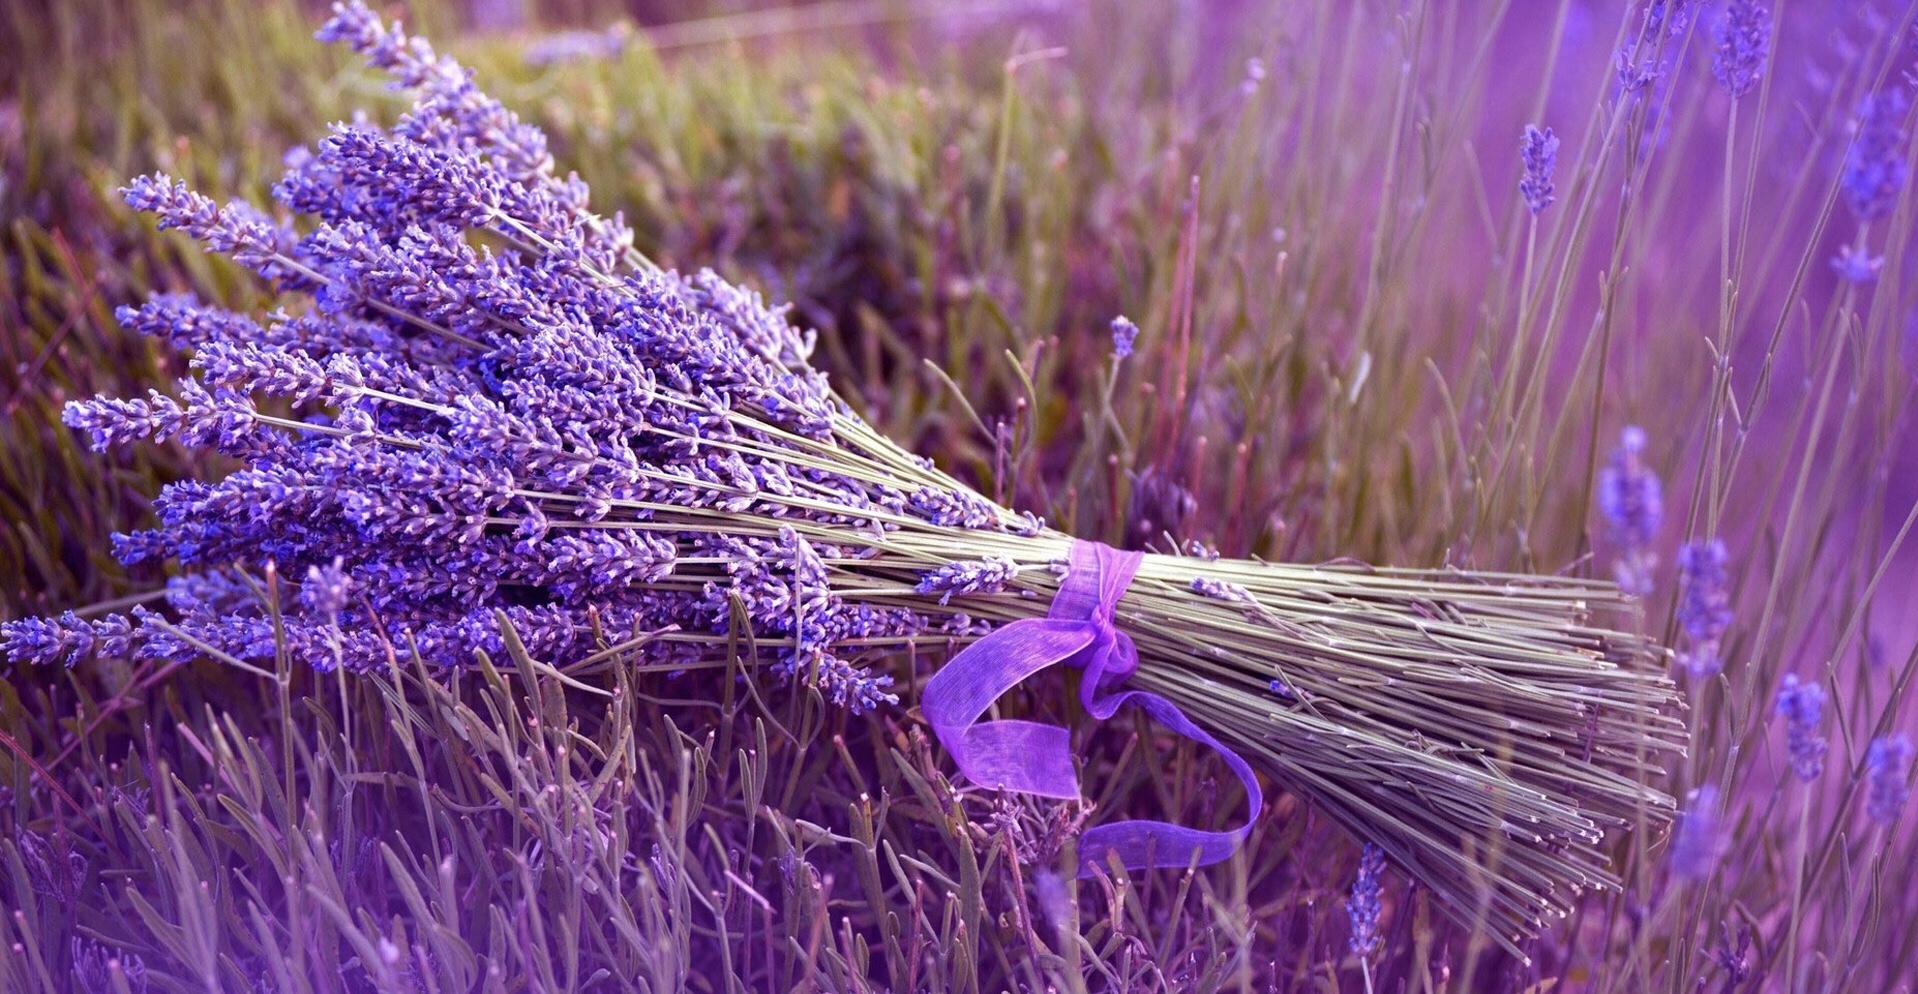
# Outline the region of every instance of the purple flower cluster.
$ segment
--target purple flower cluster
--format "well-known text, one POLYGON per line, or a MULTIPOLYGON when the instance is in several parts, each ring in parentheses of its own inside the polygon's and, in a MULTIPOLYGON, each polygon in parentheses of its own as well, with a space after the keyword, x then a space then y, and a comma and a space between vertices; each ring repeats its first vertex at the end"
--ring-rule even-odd
POLYGON ((1114 318, 1110 324, 1112 340, 1112 353, 1115 360, 1122 360, 1131 356, 1134 352, 1135 343, 1139 332, 1137 325, 1124 315, 1114 318))
POLYGON ((920 594, 938 594, 940 605, 948 604, 953 596, 999 592, 1018 575, 1020 568, 1016 562, 999 555, 989 554, 979 560, 950 563, 924 575, 915 588, 920 594))
POLYGON ((1909 780, 1914 754, 1914 746, 1910 736, 1900 733, 1873 739, 1867 749, 1866 762, 1868 787, 1867 812, 1871 820, 1889 826, 1897 820, 1909 798, 1910 790, 1909 780))
POLYGON ((1612 542, 1618 548, 1614 569, 1616 580, 1625 592, 1642 597, 1651 594, 1658 558, 1651 546, 1663 518, 1662 488, 1660 480, 1643 462, 1643 452, 1647 439, 1644 431, 1637 426, 1628 426, 1621 432, 1620 443, 1599 478, 1597 500, 1612 542))
POLYGON ((1721 843, 1720 795, 1717 786, 1706 784, 1692 790, 1680 815, 1670 854, 1673 872, 1682 879, 1697 881, 1709 876, 1717 862, 1721 843))
POLYGON ((1370 842, 1363 845, 1359 870, 1345 907, 1351 929, 1349 949, 1361 959, 1367 959, 1378 949, 1381 939, 1379 926, 1381 914, 1381 879, 1385 864, 1384 850, 1370 842))
POLYGON ((1246 605, 1257 604, 1256 600, 1250 592, 1240 585, 1210 577, 1197 576, 1190 583, 1190 589, 1194 592, 1211 599, 1246 605))
POLYGON ((1822 774, 1828 743, 1820 731, 1827 699, 1825 690, 1817 682, 1803 681, 1795 674, 1787 674, 1777 693, 1774 710, 1777 715, 1785 720, 1787 727, 1787 750, 1793 774, 1804 783, 1814 781, 1822 774))
POLYGON ((1556 201, 1553 179, 1560 142, 1550 128, 1540 129, 1533 125, 1527 125, 1521 145, 1523 172, 1519 188, 1531 214, 1535 217, 1556 201))
POLYGON ((1838 255, 1830 260, 1832 268, 1841 278, 1851 283, 1861 285, 1875 281, 1886 260, 1881 256, 1872 256, 1867 249, 1848 245, 1841 248, 1838 255))
POLYGON ((1754 0, 1729 0, 1726 10, 1714 30, 1714 40, 1717 46, 1712 63, 1712 74, 1734 100, 1748 93, 1761 77, 1769 51, 1771 20, 1769 9, 1754 0))
POLYGON ((1704 678, 1722 670, 1721 642, 1732 618, 1727 572, 1727 551, 1722 539, 1687 543, 1679 552, 1680 594, 1677 616, 1690 644, 1679 658, 1693 678, 1704 678))
POLYGON ((1903 89, 1889 89, 1865 96, 1858 107, 1853 138, 1845 159, 1840 179, 1840 188, 1852 213, 1861 223, 1890 215, 1909 174, 1909 166, 1904 157, 1906 141, 1903 125, 1910 101, 1903 89))
POLYGON ((775 669, 858 711, 896 700, 860 660, 942 624, 905 607, 872 604, 834 592, 835 572, 878 554, 877 539, 897 529, 1036 529, 889 443, 850 413, 808 361, 813 339, 756 296, 704 271, 690 276, 654 270, 632 251, 625 224, 589 213, 585 184, 556 174, 542 134, 476 88, 468 71, 353 2, 340 4, 319 37, 347 43, 419 97, 392 129, 344 124, 292 164, 274 192, 283 212, 311 218, 300 227, 245 205, 220 205, 163 176, 134 180, 125 199, 253 269, 282 292, 307 294, 311 304, 255 319, 168 294, 121 313, 124 325, 191 351, 194 371, 170 396, 76 401, 65 417, 98 447, 158 439, 217 450, 242 464, 220 481, 187 480, 167 486, 155 501, 157 528, 114 538, 120 559, 177 563, 167 618, 138 607, 125 616, 28 619, 0 626, 0 651, 17 662, 70 664, 95 655, 193 658, 200 642, 242 659, 273 658, 276 634, 266 602, 245 571, 271 564, 296 584, 282 608, 284 645, 313 666, 368 669, 418 653, 432 664, 459 665, 503 649, 501 622, 511 624, 534 655, 559 663, 595 651, 601 633, 681 632, 643 651, 692 654, 743 616, 775 669))
POLYGON ((1697 0, 1650 0, 1644 8, 1642 29, 1636 36, 1628 34, 1615 56, 1614 65, 1621 89, 1626 92, 1639 91, 1664 74, 1658 54, 1669 54, 1684 41, 1691 23, 1692 8, 1697 0))

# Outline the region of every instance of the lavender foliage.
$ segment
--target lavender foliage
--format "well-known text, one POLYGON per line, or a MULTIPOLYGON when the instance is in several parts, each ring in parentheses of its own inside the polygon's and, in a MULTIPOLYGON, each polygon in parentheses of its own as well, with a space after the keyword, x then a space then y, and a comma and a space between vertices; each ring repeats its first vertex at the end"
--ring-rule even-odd
POLYGON ((1560 142, 1549 127, 1542 130, 1533 125, 1527 125, 1521 145, 1523 172, 1519 187, 1530 213, 1535 217, 1556 201, 1553 179, 1560 142))
POLYGON ((1896 822, 1908 801, 1910 793, 1910 773, 1914 756, 1913 740, 1907 734, 1899 733, 1873 739, 1867 748, 1866 765, 1868 786, 1866 808, 1869 817, 1878 824, 1890 825, 1896 822))
MULTIPOLYGON (((319 36, 348 44, 418 98, 393 128, 342 124, 308 153, 291 157, 274 197, 302 226, 242 204, 221 205, 164 176, 134 180, 125 199, 311 302, 257 319, 168 294, 120 314, 127 326, 193 352, 193 371, 171 394, 76 401, 64 417, 97 447, 165 439, 230 455, 242 465, 223 479, 177 481, 155 499, 156 528, 114 538, 121 560, 176 562, 166 618, 140 607, 125 615, 25 619, 0 625, 0 652, 17 662, 70 664, 102 654, 177 661, 197 656, 196 640, 241 659, 273 659, 276 639, 311 666, 367 670, 418 653, 431 664, 457 666, 504 650, 501 624, 511 624, 532 653, 560 664, 597 650, 597 632, 727 636, 739 609, 774 670, 857 712, 898 700, 861 661, 946 621, 838 593, 830 563, 877 556, 874 542, 818 546, 807 535, 881 536, 894 530, 1036 529, 897 449, 851 415, 808 361, 814 339, 756 296, 709 273, 658 272, 632 253, 624 222, 590 214, 584 183, 556 175, 544 136, 476 88, 468 71, 354 2, 340 4, 319 36), (248 570, 269 564, 299 583, 278 627, 259 596, 234 596, 248 570)), ((944 595, 997 589, 1017 568, 993 559, 954 568, 944 595)), ((697 646, 662 638, 641 651, 682 656, 697 646)))
POLYGON ((1662 486, 1660 480, 1643 462, 1643 453, 1647 440, 1645 432, 1637 426, 1628 426, 1621 432, 1619 444, 1599 478, 1597 500, 1611 540, 1617 550, 1614 571, 1618 583, 1625 592, 1641 597, 1651 594, 1658 558, 1651 547, 1662 520, 1662 486))
POLYGON ((1700 679, 1719 672, 1724 667, 1721 652, 1722 640, 1732 618, 1727 570, 1727 550, 1721 539, 1687 543, 1679 552, 1680 594, 1677 617, 1689 643, 1679 660, 1693 678, 1700 679))
POLYGON ((1786 674, 1778 692, 1774 707, 1775 713, 1786 722, 1788 755, 1793 774, 1804 783, 1814 781, 1822 774, 1828 743, 1820 730, 1827 698, 1824 688, 1814 681, 1801 681, 1796 674, 1786 674))

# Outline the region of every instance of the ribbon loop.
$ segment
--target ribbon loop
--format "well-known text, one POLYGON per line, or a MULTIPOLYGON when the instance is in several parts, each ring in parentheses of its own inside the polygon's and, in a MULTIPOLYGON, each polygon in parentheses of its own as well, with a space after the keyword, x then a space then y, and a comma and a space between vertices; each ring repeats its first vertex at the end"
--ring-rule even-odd
POLYGON ((1140 666, 1134 642, 1114 625, 1115 608, 1143 560, 1143 553, 1120 551, 1100 543, 1074 540, 1069 551, 1068 571, 1045 619, 1027 619, 1007 624, 959 652, 926 683, 921 709, 962 773, 978 784, 1060 799, 1080 797, 1067 728, 1022 720, 979 721, 994 701, 1027 678, 1060 662, 1084 669, 1080 693, 1084 710, 1096 720, 1107 720, 1124 704, 1135 703, 1161 724, 1218 752, 1246 788, 1249 810, 1245 823, 1229 831, 1205 831, 1163 821, 1132 820, 1087 829, 1081 839, 1079 876, 1087 878, 1115 854, 1127 869, 1205 865, 1231 857, 1262 810, 1262 792, 1248 763, 1188 719, 1170 700, 1150 692, 1117 690, 1140 666))

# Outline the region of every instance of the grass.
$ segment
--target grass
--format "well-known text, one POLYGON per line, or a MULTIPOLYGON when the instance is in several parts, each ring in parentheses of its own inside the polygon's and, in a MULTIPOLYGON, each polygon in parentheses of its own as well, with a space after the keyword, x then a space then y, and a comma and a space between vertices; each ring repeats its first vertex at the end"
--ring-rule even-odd
MULTIPOLYGON (((717 268, 796 302, 841 390, 888 436, 1086 538, 1205 540, 1229 555, 1607 575, 1614 555, 1590 495, 1622 425, 1645 425, 1669 507, 1645 632, 1680 649, 1675 553, 1682 540, 1722 535, 1734 554, 1725 672, 1690 684, 1688 759, 1653 785, 1678 796, 1710 783, 1726 798, 1719 857, 1699 882, 1675 877, 1655 824, 1611 843, 1624 890, 1595 893, 1517 958, 1389 874, 1383 951, 1361 969, 1339 909, 1358 854, 1308 803, 1282 795, 1237 860, 1216 869, 1077 883, 1056 875, 1083 808, 1033 806, 954 786, 911 710, 852 718, 773 684, 609 665, 585 691, 516 652, 450 680, 403 667, 363 679, 243 671, 214 660, 167 672, 115 662, 69 673, 13 672, 0 687, 0 905, 8 914, 0 990, 1352 990, 1909 990, 1914 898, 1895 884, 1918 841, 1862 817, 1867 741, 1913 723, 1909 447, 1912 197, 1861 232, 1835 186, 1859 96, 1902 84, 1911 14, 1894 4, 1784 5, 1762 88, 1733 103, 1710 80, 1710 13, 1684 38, 1639 37, 1641 21, 1573 4, 1252 4, 1199 19, 1133 3, 971 22, 937 17, 535 67, 521 60, 526 37, 471 36, 452 48, 542 128, 604 206, 625 209, 650 257, 717 268), (1788 671, 1830 691, 1828 770, 1812 785, 1790 778, 1770 695, 1788 671), (1515 196, 1518 134, 1531 121, 1563 136, 1556 204, 1534 220, 1515 196), (1668 69, 1639 99, 1620 96, 1610 60, 1622 44, 1668 69), (1886 260, 1874 284, 1843 283, 1826 261, 1858 238, 1886 260), (1141 325, 1140 352, 1108 376, 1106 322, 1123 312, 1141 325)), ((154 167, 258 201, 282 151, 360 106, 391 114, 394 100, 310 39, 313 11, 210 0, 181 10, 140 3, 9 8, 4 127, 0 500, 4 617, 142 596, 161 576, 125 573, 105 553, 107 532, 136 526, 158 481, 212 469, 175 450, 86 455, 56 417, 65 398, 141 392, 184 367, 116 329, 110 309, 156 288, 192 288, 239 307, 265 304, 235 272, 129 216, 111 188, 154 167)), ((1218 771, 1138 726, 1093 742, 1087 778, 1099 820, 1132 811, 1208 823, 1218 771)), ((451 39, 457 11, 426 8, 423 29, 451 39)), ((924 676, 940 659, 930 653, 895 670, 924 676)))

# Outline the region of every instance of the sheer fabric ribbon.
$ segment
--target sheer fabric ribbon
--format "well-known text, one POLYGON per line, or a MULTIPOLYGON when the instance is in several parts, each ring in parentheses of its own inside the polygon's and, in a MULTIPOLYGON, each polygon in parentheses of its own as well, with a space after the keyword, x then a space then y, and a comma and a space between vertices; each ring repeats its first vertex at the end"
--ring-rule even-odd
POLYGON ((1085 711, 1094 721, 1108 720, 1122 705, 1135 704, 1161 724, 1218 752, 1245 787, 1250 809, 1242 826, 1228 831, 1207 831, 1164 821, 1130 820, 1092 827, 1081 836, 1079 877, 1088 877, 1114 853, 1128 869, 1183 866, 1220 862, 1237 851, 1262 809, 1262 792, 1248 763, 1191 721, 1171 701, 1150 692, 1118 689, 1140 664, 1134 641, 1114 627, 1114 611, 1143 559, 1143 553, 1121 551, 1100 543, 1075 539, 1070 548, 1067 573, 1045 619, 1024 619, 1005 625, 959 652, 926 683, 921 710, 963 774, 977 784, 1065 800, 1081 796, 1067 728, 1023 720, 979 721, 994 701, 1030 676, 1061 662, 1084 669, 1079 695, 1085 711))

